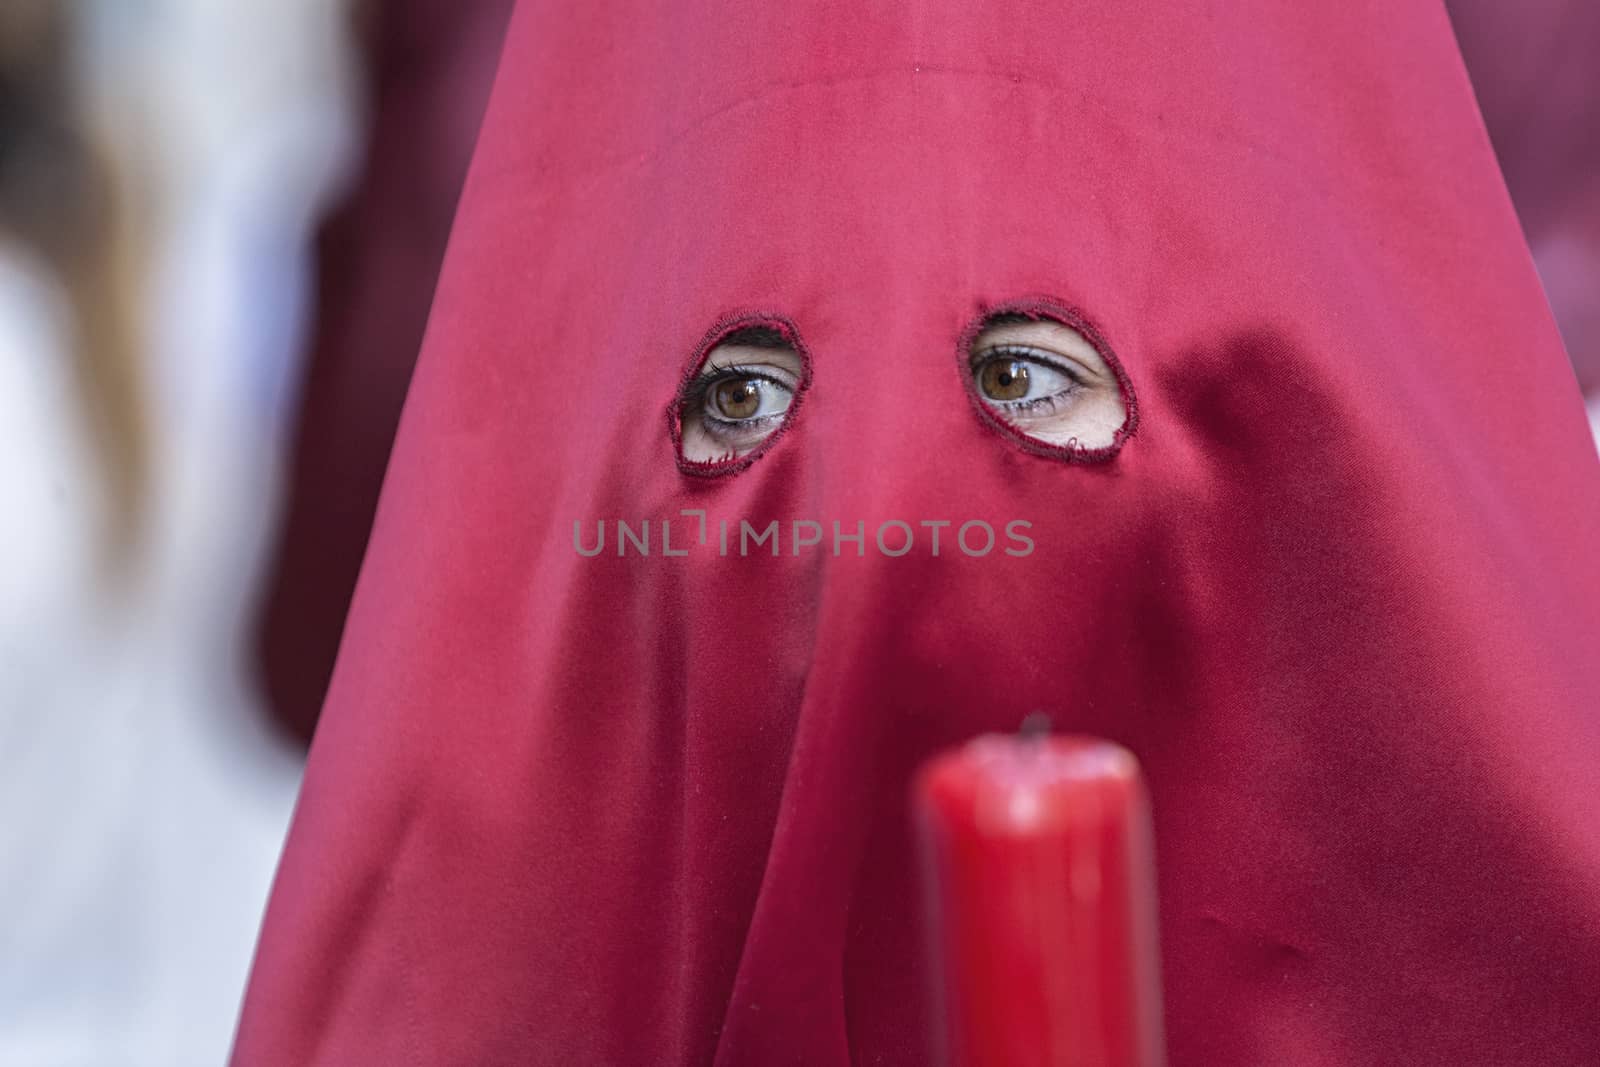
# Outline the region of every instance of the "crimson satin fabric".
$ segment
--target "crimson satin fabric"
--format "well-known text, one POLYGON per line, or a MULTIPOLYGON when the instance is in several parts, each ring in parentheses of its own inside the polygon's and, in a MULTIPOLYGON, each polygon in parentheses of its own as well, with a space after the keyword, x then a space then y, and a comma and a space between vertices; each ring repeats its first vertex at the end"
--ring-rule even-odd
POLYGON ((1600 473, 1574 385, 1440 6, 1384 3, 943 3, 520 4, 471 176, 244 1008, 237 1064, 919 1064, 928 1052, 927 986, 905 790, 913 767, 940 747, 1047 709, 1061 728, 1115 738, 1142 760, 1153 793, 1170 1057, 1175 1065, 1600 1063, 1600 553, 1600 473), (1026 452, 974 416, 957 366, 956 340, 986 308, 1033 295, 1076 307, 1120 358, 1139 399, 1139 431, 1110 462, 1080 465, 1026 452), (680 472, 663 417, 696 342, 721 317, 751 310, 788 316, 813 356, 813 384, 787 434, 747 470, 716 480, 680 472), (672 520, 675 547, 692 540, 685 507, 727 520, 865 523, 865 548, 720 558, 710 546, 672 557, 576 553, 573 522, 672 520), (924 520, 1031 521, 1032 555, 930 553, 924 520), (915 551, 888 559, 872 532, 891 518, 918 527, 915 551))

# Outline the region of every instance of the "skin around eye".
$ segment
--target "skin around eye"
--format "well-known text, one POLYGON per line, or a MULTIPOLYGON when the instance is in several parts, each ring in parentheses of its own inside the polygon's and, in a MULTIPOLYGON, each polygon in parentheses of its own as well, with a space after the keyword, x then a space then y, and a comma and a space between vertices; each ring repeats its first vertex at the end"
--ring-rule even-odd
POLYGON ((688 462, 705 464, 735 460, 756 450, 785 423, 803 380, 804 370, 800 355, 791 348, 743 343, 736 340, 718 345, 708 355, 696 377, 686 385, 680 401, 682 457, 688 462))
POLYGON ((1003 423, 1020 434, 1049 445, 1088 450, 1109 447, 1128 418, 1119 379, 1096 348, 1077 331, 1059 322, 1006 316, 983 327, 968 352, 975 396, 1003 423))

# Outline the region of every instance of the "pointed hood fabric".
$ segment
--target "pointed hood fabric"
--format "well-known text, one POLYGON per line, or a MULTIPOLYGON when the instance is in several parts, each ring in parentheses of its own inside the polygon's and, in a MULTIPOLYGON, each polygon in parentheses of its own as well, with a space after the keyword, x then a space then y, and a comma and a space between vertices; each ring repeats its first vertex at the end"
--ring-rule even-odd
POLYGON ((237 1064, 916 1064, 927 1060, 931 1022, 906 784, 918 763, 945 746, 1045 710, 1059 729, 1108 736, 1137 753, 1151 785, 1172 1064, 1594 1063, 1600 1052, 1600 656, 1600 474, 1580 402, 1440 7, 1198 1, 1190 4, 520 4, 467 188, 327 706, 263 934, 236 1047, 237 1064), (1119 448, 1085 462, 1026 448, 975 412, 959 346, 984 314, 1041 307, 1076 322, 1120 368, 1138 422, 1119 448), (668 412, 705 339, 754 314, 807 353, 811 381, 782 433, 745 468, 715 477, 679 466, 668 412), (780 524, 781 551, 718 552, 719 526, 780 524), (993 551, 969 556, 952 538, 978 520, 997 532, 993 551), (893 519, 912 529, 913 550, 892 556, 875 537, 893 519), (617 538, 617 521, 652 524, 649 556, 617 538), (792 545, 797 520, 823 530, 818 547, 792 545))

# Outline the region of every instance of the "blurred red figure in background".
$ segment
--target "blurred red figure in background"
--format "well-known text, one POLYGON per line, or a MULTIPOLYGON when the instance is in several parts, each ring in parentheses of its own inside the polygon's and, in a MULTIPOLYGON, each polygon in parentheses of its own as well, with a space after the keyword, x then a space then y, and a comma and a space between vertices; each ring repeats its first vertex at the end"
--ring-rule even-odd
POLYGON ((308 741, 321 706, 431 300, 455 207, 491 84, 511 0, 397 0, 367 7, 364 21, 371 118, 365 166, 345 205, 327 222, 320 239, 316 318, 293 447, 284 516, 258 640, 263 683, 275 718, 291 732, 308 741))
POLYGON ((1482 113, 1582 389, 1590 399, 1592 416, 1600 419, 1600 75, 1596 74, 1595 57, 1600 54, 1600 5, 1586 0, 1542 0, 1513 4, 1487 0, 1450 0, 1449 9, 1482 113))

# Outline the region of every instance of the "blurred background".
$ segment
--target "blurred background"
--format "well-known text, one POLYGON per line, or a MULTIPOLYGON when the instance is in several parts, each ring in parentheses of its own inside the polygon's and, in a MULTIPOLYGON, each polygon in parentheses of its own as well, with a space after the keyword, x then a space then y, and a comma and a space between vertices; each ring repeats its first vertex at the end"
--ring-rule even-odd
MULTIPOLYGON (((0 1066, 219 1064, 225 1060, 259 920, 334 657, 512 0, 0 0, 0 1066)), ((1600 5, 1591 0, 1453 0, 1450 12, 1492 141, 1600 436, 1600 67, 1600 5)))

